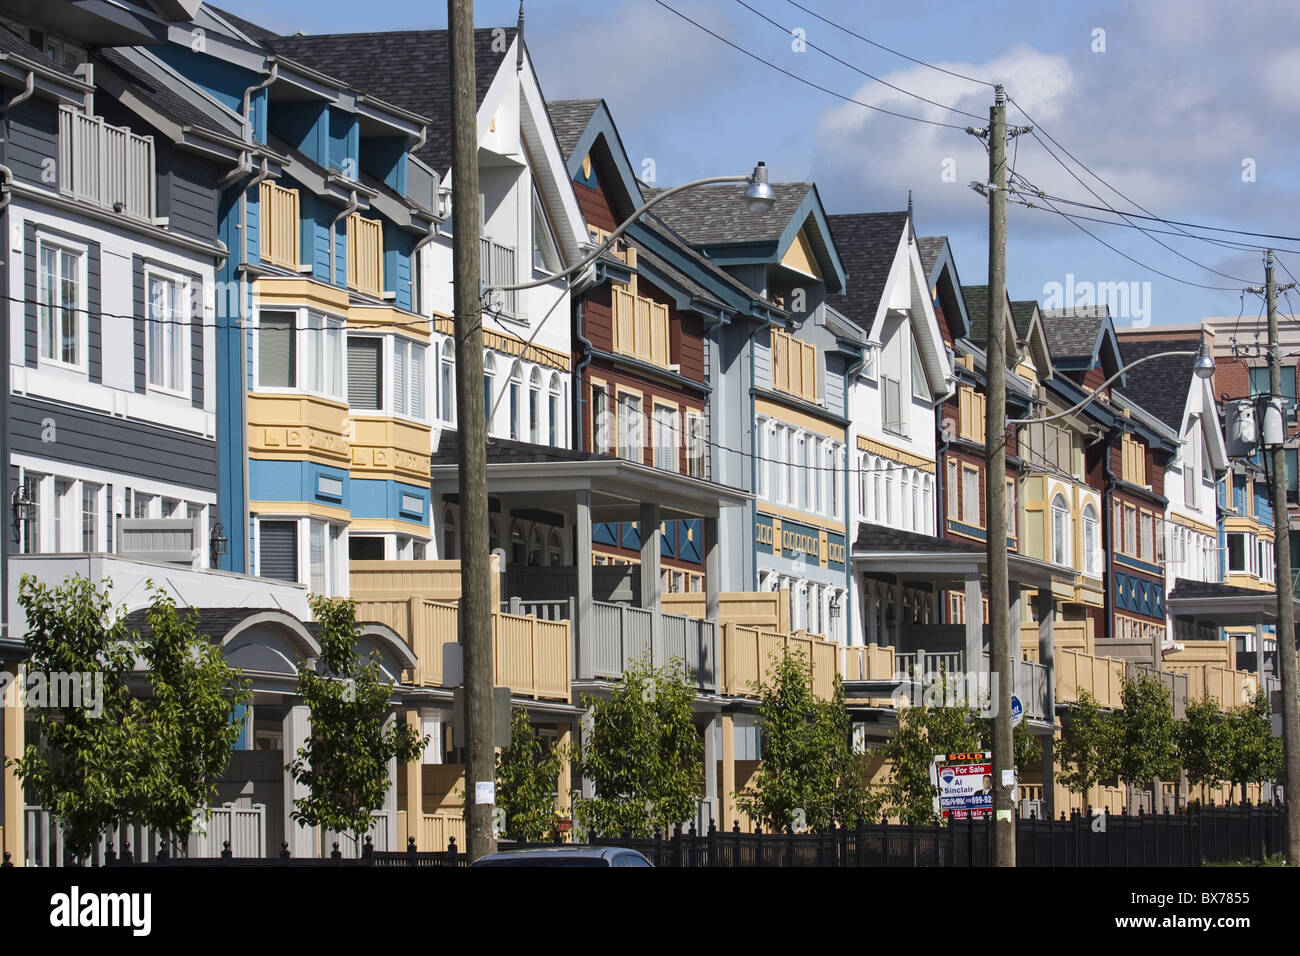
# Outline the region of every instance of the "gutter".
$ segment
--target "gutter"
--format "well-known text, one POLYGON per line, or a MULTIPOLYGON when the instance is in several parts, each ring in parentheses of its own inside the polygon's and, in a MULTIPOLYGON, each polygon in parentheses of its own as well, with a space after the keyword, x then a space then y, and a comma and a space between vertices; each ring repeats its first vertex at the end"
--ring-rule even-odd
POLYGON ((1113 622, 1114 616, 1113 597, 1115 566, 1114 558, 1115 550, 1114 544, 1116 531, 1114 524, 1113 491, 1116 479, 1112 468, 1110 452, 1115 432, 1112 430, 1106 439, 1103 456, 1103 473, 1105 480, 1102 503, 1104 526, 1109 527, 1110 533, 1110 546, 1106 548, 1108 577, 1104 591, 1104 610, 1106 617, 1104 624, 1104 634, 1107 639, 1113 638, 1113 622))
POLYGON ((7 114, 9 110, 30 98, 34 95, 35 72, 29 70, 23 92, 18 94, 0 109, 3 112, 7 114))
POLYGON ((250 141, 255 141, 251 127, 251 98, 253 93, 268 87, 279 79, 278 64, 272 59, 268 76, 262 81, 249 87, 244 91, 242 99, 242 115, 245 131, 250 141))
MULTIPOLYGON (((574 316, 575 321, 574 332, 575 337, 582 347, 583 356, 575 368, 573 374, 574 379, 573 384, 575 399, 574 406, 574 427, 572 433, 571 446, 581 434, 581 409, 585 399, 581 386, 583 370, 593 361, 593 345, 583 334, 584 303, 580 298, 576 305, 574 316)), ((594 419, 593 421, 593 445, 595 438, 594 419)))
MULTIPOLYGON (((844 414, 847 423, 845 433, 845 491, 843 499, 845 522, 846 553, 845 564, 846 599, 851 600, 854 593, 853 582, 854 576, 850 542, 853 536, 850 531, 853 524, 849 516, 855 514, 852 493, 853 483, 850 476, 855 472, 851 466, 857 459, 856 436, 853 432, 851 409, 852 383, 856 382, 858 374, 867 361, 869 347, 865 346, 859 350, 858 360, 849 366, 845 371, 844 414)), ((848 608, 846 632, 844 646, 850 646, 852 636, 851 632, 855 608, 848 608)))

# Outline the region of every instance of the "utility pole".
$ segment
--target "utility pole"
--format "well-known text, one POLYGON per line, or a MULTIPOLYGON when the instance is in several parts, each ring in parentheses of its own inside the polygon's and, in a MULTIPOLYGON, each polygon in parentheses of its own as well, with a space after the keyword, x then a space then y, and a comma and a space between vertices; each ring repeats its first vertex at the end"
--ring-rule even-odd
MULTIPOLYGON (((1286 450, 1282 443, 1272 447, 1273 497, 1275 548, 1275 583, 1278 601, 1277 637, 1283 706, 1284 782, 1287 811, 1287 861, 1292 866, 1300 866, 1300 728, 1297 688, 1297 658, 1287 496, 1286 450)), ((1265 260, 1270 380, 1270 399, 1276 402, 1281 395, 1281 353, 1279 343, 1279 322, 1276 304, 1277 290, 1272 249, 1266 251, 1265 260)), ((1262 655, 1264 648, 1260 645, 1256 653, 1262 655)))
POLYGON ((462 570, 458 636, 463 658, 465 713, 465 764, 467 851, 471 860, 494 851, 495 768, 493 695, 494 681, 486 455, 485 396, 483 386, 483 359, 476 75, 472 0, 448 0, 452 128, 454 317, 459 456, 458 487, 461 515, 460 546, 462 570))
MULTIPOLYGON (((988 129, 989 175, 988 313, 986 351, 986 485, 987 571, 989 592, 990 666, 994 708, 992 749, 993 755, 994 866, 1015 866, 1014 786, 1005 785, 1005 772, 1014 771, 1011 708, 1013 664, 1010 660, 1009 591, 1006 539, 1007 535, 1005 374, 1006 228, 1008 172, 1006 162, 1006 98, 1002 85, 997 85, 988 129)), ((967 662, 972 670, 976 662, 967 662)))

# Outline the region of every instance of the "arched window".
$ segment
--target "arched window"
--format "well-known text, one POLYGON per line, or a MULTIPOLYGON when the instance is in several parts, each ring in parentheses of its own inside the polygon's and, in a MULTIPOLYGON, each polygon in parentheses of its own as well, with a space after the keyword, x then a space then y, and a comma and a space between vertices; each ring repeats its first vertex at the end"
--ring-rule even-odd
POLYGON ((1101 577, 1101 567, 1100 526, 1096 509, 1090 503, 1085 506, 1082 519, 1084 558, 1084 574, 1095 577, 1101 577))
POLYGON ((549 384, 548 403, 548 443, 554 447, 564 447, 564 426, 561 379, 558 373, 552 373, 549 384))
POLYGON ((458 556, 458 544, 456 522, 453 510, 449 507, 444 510, 443 523, 443 552, 442 556, 444 560, 456 560, 458 556))
POLYGON ((868 485, 867 460, 865 455, 859 453, 858 460, 858 503, 859 517, 869 521, 868 496, 868 485))
POLYGON ((441 420, 448 422, 456 422, 456 396, 455 357, 452 339, 447 339, 442 342, 440 351, 439 394, 439 409, 441 420))
POLYGON ((562 539, 559 530, 552 530, 550 535, 549 548, 548 564, 552 566, 559 566, 564 564, 563 549, 562 539))
POLYGON ((540 532, 535 525, 529 536, 528 555, 528 562, 529 566, 534 567, 541 566, 544 562, 544 555, 542 537, 540 532))
POLYGON ((542 412, 542 376, 539 369, 534 368, 530 376, 528 404, 529 428, 530 441, 534 444, 541 444, 544 440, 542 412))
POLYGON ((905 471, 902 476, 901 489, 901 525, 904 530, 912 530, 913 510, 911 473, 905 471))
POLYGON ((517 360, 512 366, 509 384, 509 437, 513 440, 520 440, 524 434, 521 423, 522 407, 522 391, 523 385, 521 364, 517 360))
POLYGON ((495 356, 489 352, 484 355, 484 383, 486 426, 487 431, 490 435, 493 431, 494 417, 493 412, 495 367, 495 356))
POLYGON ((1058 494, 1052 501, 1053 557, 1054 563, 1064 566, 1069 566, 1071 562, 1071 553, 1069 537, 1070 517, 1069 509, 1064 497, 1058 494))

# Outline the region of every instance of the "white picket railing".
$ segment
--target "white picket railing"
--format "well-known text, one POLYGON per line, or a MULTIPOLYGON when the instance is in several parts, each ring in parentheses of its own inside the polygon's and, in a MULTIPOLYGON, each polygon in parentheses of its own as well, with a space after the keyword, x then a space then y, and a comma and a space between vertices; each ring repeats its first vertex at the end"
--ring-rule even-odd
MULTIPOLYGON (((492 286, 514 285, 518 282, 516 267, 516 250, 484 236, 481 239, 481 280, 492 286)), ((518 317, 517 291, 505 291, 500 293, 503 303, 502 311, 508 316, 518 317)))
MULTIPOLYGON (((212 817, 205 820, 202 813, 196 814, 195 826, 184 849, 175 838, 169 841, 168 852, 173 857, 183 855, 193 858, 218 858, 229 841, 232 856, 238 858, 260 858, 266 856, 266 808, 262 803, 243 808, 227 803, 220 807, 209 808, 212 817)), ((25 865, 41 867, 74 865, 68 854, 62 829, 50 812, 39 806, 25 807, 25 865)), ((76 862, 82 866, 103 865, 110 851, 120 856, 129 849, 136 861, 147 862, 156 861, 160 843, 157 833, 141 826, 124 825, 103 834, 91 855, 76 862)))
POLYGON ((79 200, 113 210, 120 204, 122 215, 147 221, 153 219, 155 207, 155 151, 152 137, 135 135, 128 128, 112 126, 99 117, 90 116, 64 105, 60 110, 60 191, 79 200))
POLYGON ((367 836, 370 837, 373 848, 376 852, 389 852, 398 848, 390 845, 389 837, 390 831, 395 825, 395 814, 391 811, 375 811, 371 813, 375 822, 371 829, 356 840, 351 833, 341 834, 331 830, 325 830, 322 848, 322 856, 329 857, 336 843, 343 859, 355 859, 360 857, 367 836))

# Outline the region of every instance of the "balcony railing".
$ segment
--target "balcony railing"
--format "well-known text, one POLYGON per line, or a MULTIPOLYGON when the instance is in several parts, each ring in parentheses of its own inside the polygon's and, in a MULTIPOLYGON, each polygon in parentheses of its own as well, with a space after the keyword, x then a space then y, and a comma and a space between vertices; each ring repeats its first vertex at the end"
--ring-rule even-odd
POLYGON ((380 299, 383 295, 383 256, 382 225, 379 220, 366 219, 354 212, 347 220, 348 276, 348 286, 380 299))
POLYGON ((297 271, 300 264, 300 207, 298 190, 281 187, 269 181, 264 181, 259 186, 260 240, 260 256, 266 262, 297 271))
POLYGON ((722 693, 734 696, 756 697, 759 683, 770 679, 772 663, 790 653, 799 652, 811 663, 814 695, 826 699, 832 697, 837 669, 840 646, 821 637, 801 631, 790 634, 775 633, 728 623, 723 628, 723 672, 722 693))
POLYGON ((841 647, 841 674, 846 681, 892 680, 897 671, 896 655, 892 648, 875 645, 841 647))
POLYGON ((1080 650, 1058 647, 1056 651, 1055 666, 1056 700, 1063 703, 1077 703, 1085 690, 1098 702, 1099 706, 1112 709, 1122 706, 1121 697, 1126 664, 1122 660, 1095 656, 1080 650))
POLYGON ((615 352, 665 368, 670 365, 669 314, 667 305, 636 294, 620 285, 613 285, 613 346, 615 352))
MULTIPOLYGON (((481 277, 483 282, 493 286, 514 285, 517 281, 516 250, 486 237, 481 237, 481 277)), ((519 317, 518 308, 517 291, 506 291, 498 294, 502 297, 502 313, 512 317, 519 317)))
POLYGON ((155 216, 155 151, 152 137, 135 135, 128 128, 112 126, 99 117, 92 117, 66 106, 59 110, 60 138, 60 191, 77 199, 106 209, 117 209, 123 215, 148 222, 155 216))
POLYGON ((716 628, 713 622, 678 615, 664 614, 631 605, 592 601, 590 634, 578 634, 578 678, 619 680, 630 663, 647 661, 657 668, 665 666, 673 659, 681 660, 681 675, 687 683, 706 691, 716 691, 718 687, 718 645, 716 628), (659 628, 656 634, 656 615, 659 619, 659 628))

